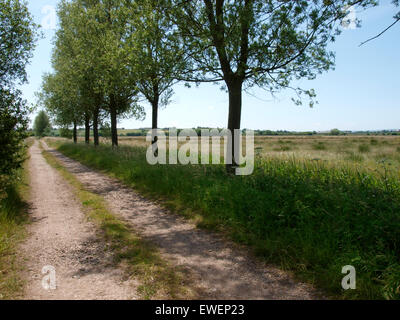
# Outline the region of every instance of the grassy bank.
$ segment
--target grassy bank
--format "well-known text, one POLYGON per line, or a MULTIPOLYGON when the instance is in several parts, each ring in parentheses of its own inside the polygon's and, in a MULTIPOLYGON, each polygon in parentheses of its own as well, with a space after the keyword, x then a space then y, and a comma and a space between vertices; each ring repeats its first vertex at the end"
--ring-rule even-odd
POLYGON ((169 208, 188 217, 196 217, 200 226, 223 231, 236 241, 250 246, 267 261, 280 265, 284 269, 294 271, 299 278, 313 283, 335 297, 354 299, 400 299, 400 232, 400 183, 392 175, 384 176, 350 166, 329 167, 320 161, 271 159, 258 159, 254 175, 246 177, 227 177, 223 166, 151 166, 146 163, 145 149, 138 147, 120 147, 116 152, 105 146, 96 148, 60 142, 57 147, 61 152, 94 168, 100 169, 117 177, 148 196, 161 200, 169 208), (341 287, 341 268, 346 265, 353 265, 357 272, 357 289, 344 291, 341 287))
MULTIPOLYGON (((29 197, 29 174, 26 162, 24 167, 15 173, 14 181, 6 188, 5 193, 1 198, 0 203, 0 300, 6 300, 20 298, 23 291, 23 281, 20 276, 22 268, 18 259, 17 245, 26 237, 25 226, 27 222, 27 201, 29 197)), ((29 142, 29 145, 33 142, 29 142)))
POLYGON ((73 174, 68 172, 50 152, 43 151, 43 155, 48 163, 59 171, 63 177, 71 184, 77 197, 82 204, 89 219, 95 223, 101 230, 105 240, 111 244, 110 250, 113 252, 116 265, 122 264, 127 272, 128 276, 133 277, 139 281, 138 292, 142 299, 186 299, 195 298, 195 294, 189 287, 189 279, 187 274, 179 268, 172 268, 166 261, 162 259, 156 248, 149 243, 143 240, 123 221, 111 212, 108 209, 104 199, 100 196, 86 190, 73 174))

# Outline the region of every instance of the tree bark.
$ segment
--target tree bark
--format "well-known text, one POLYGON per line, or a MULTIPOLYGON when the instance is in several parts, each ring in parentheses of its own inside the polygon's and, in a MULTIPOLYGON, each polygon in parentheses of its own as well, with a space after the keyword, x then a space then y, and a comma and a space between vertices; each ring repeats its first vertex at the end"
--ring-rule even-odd
POLYGON ((76 145, 77 143, 77 124, 75 120, 73 130, 73 140, 76 145))
POLYGON ((96 107, 96 108, 93 113, 93 131, 94 141, 94 145, 97 146, 99 145, 99 133, 98 129, 99 111, 99 107, 96 107))
POLYGON ((117 123, 117 107, 115 97, 116 96, 112 95, 110 97, 110 105, 111 125, 111 132, 112 146, 113 148, 118 147, 118 142, 117 123))
POLYGON ((158 129, 158 110, 159 100, 157 96, 152 103, 152 121, 153 137, 152 141, 153 149, 153 153, 157 158, 158 154, 158 146, 157 144, 158 140, 158 136, 156 135, 156 131, 154 131, 158 129))
POLYGON ((227 173, 234 173, 235 169, 239 165, 237 161, 235 161, 239 159, 240 149, 240 139, 234 139, 235 135, 235 130, 240 130, 241 126, 242 95, 242 89, 243 81, 239 80, 235 80, 227 84, 229 93, 229 109, 228 128, 231 133, 231 137, 228 137, 227 159, 232 159, 232 163, 227 165, 227 173), (233 139, 230 141, 228 140, 233 139))
POLYGON ((90 143, 90 117, 88 113, 86 113, 85 116, 85 143, 88 144, 90 143))

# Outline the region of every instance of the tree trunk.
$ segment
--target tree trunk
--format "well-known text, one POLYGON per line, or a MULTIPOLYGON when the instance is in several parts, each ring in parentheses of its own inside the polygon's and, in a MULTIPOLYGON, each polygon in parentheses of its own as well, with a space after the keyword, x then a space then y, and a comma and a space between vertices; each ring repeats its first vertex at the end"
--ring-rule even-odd
POLYGON ((99 145, 99 134, 98 127, 99 113, 99 109, 98 107, 94 110, 93 117, 93 131, 94 141, 94 145, 97 146, 99 145))
POLYGON ((239 160, 240 146, 240 139, 235 140, 235 130, 240 130, 241 124, 242 95, 242 87, 243 81, 237 80, 228 83, 229 99, 229 111, 228 128, 231 133, 231 137, 228 137, 227 159, 232 159, 232 163, 227 165, 227 173, 234 173, 236 167, 240 164, 235 160, 239 160), (230 141, 228 140, 233 139, 230 141))
POLYGON ((75 120, 73 130, 73 140, 76 145, 77 143, 77 124, 75 120))
POLYGON ((85 143, 88 144, 90 143, 90 117, 88 113, 86 113, 85 116, 85 143))
POLYGON ((158 107, 159 101, 158 97, 155 97, 154 101, 152 101, 152 120, 153 138, 153 142, 152 140, 153 148, 153 153, 157 158, 158 154, 158 147, 157 143, 158 141, 158 137, 156 134, 155 130, 159 129, 158 128, 158 107))
POLYGON ((118 147, 118 142, 117 123, 117 107, 115 97, 116 96, 112 95, 110 97, 110 105, 111 125, 111 135, 113 149, 115 147, 118 147))

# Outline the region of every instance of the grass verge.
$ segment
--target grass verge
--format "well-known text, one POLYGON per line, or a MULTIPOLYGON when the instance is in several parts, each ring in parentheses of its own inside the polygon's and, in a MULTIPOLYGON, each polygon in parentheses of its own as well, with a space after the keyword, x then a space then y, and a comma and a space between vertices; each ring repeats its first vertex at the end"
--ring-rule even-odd
POLYGON ((112 244, 110 248, 114 255, 116 265, 123 265, 129 275, 135 278, 141 283, 138 288, 138 292, 142 299, 186 299, 195 298, 195 293, 189 286, 189 275, 183 269, 170 266, 160 255, 157 249, 150 243, 144 240, 129 227, 130 226, 108 210, 105 200, 100 196, 86 190, 76 177, 64 168, 56 158, 49 151, 42 151, 42 153, 48 163, 53 167, 58 170, 63 177, 72 187, 77 197, 82 204, 89 219, 95 223, 102 231, 105 241, 112 244))
POLYGON ((62 153, 87 165, 116 177, 146 195, 159 200, 167 207, 185 216, 198 219, 200 226, 223 231, 237 242, 248 245, 267 261, 279 265, 286 270, 292 270, 301 279, 316 285, 334 298, 353 299, 400 299, 400 184, 396 177, 384 176, 346 166, 330 167, 319 161, 305 161, 273 159, 258 159, 253 176, 244 177, 231 177, 226 175, 223 166, 215 166, 147 165, 144 148, 122 146, 115 151, 105 145, 97 148, 80 144, 60 143, 56 146, 62 153), (353 265, 357 270, 356 290, 342 290, 341 283, 343 277, 342 266, 353 265))
MULTIPOLYGON (((21 277, 22 269, 21 262, 18 258, 18 252, 17 248, 19 243, 25 239, 26 233, 25 225, 28 221, 27 214, 27 201, 29 198, 29 180, 28 161, 26 161, 21 169, 15 173, 14 182, 7 187, 5 191, 5 196, 1 197, 0 204, 0 300, 9 300, 21 298, 23 293, 24 282, 21 277)), ((28 141, 27 145, 30 146, 33 141, 28 141)))

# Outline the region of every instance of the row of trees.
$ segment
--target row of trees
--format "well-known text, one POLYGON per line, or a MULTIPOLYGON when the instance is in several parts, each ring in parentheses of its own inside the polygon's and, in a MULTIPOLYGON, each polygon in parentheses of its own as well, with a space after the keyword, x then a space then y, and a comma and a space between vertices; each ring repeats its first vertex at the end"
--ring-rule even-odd
MULTIPOLYGON (((304 78, 313 79, 319 74, 334 67, 334 54, 326 47, 340 34, 339 25, 346 18, 347 10, 352 6, 365 8, 377 4, 372 0, 295 0, 291 1, 273 0, 191 0, 62 0, 58 10, 60 26, 56 36, 52 61, 54 72, 44 76, 40 101, 52 115, 59 126, 73 126, 75 142, 77 126, 85 125, 87 144, 92 127, 95 146, 99 143, 98 126, 106 119, 110 120, 112 143, 114 147, 118 145, 117 120, 126 117, 144 118, 144 110, 140 102, 146 100, 152 107, 152 128, 158 128, 158 108, 167 105, 173 93, 173 85, 179 81, 183 82, 188 86, 205 82, 219 83, 229 93, 229 116, 226 127, 232 131, 241 128, 242 92, 254 86, 262 87, 272 94, 288 88, 295 92, 295 104, 301 104, 304 97, 309 97, 311 107, 315 102, 315 90, 291 86, 293 81, 304 78)), ((240 148, 234 145, 230 151, 233 159, 240 148)))
POLYGON ((22 98, 21 92, 15 87, 27 81, 25 68, 31 57, 38 34, 38 29, 29 13, 25 2, 17 0, 2 0, 0 3, 0 198, 4 195, 4 191, 9 184, 13 182, 14 175, 15 171, 20 167, 25 158, 23 142, 26 136, 26 132, 29 123, 28 118, 29 109, 26 102, 22 98))

